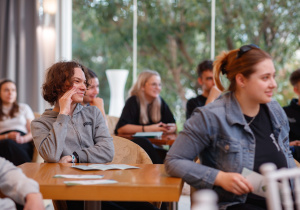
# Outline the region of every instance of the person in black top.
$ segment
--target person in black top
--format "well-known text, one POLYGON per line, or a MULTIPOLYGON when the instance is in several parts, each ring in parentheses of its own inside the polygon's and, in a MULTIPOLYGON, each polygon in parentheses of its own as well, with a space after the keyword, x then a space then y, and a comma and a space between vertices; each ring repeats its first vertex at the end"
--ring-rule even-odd
POLYGON ((214 85, 213 74, 213 62, 210 60, 204 60, 204 61, 199 64, 198 63, 197 70, 198 76, 198 80, 197 80, 202 89, 202 94, 194 98, 189 99, 186 105, 186 119, 190 118, 191 115, 195 108, 200 107, 205 105, 206 101, 211 89, 214 85))
POLYGON ((144 70, 139 76, 137 81, 134 85, 129 91, 130 98, 127 100, 118 123, 116 124, 115 134, 122 133, 149 132, 162 131, 166 133, 175 133, 176 129, 175 120, 168 106, 160 96, 161 86, 161 81, 160 76, 157 71, 148 70, 144 70))
MULTIPOLYGON (((175 133, 177 128, 175 122, 175 120, 168 106, 165 102, 160 96, 161 86, 161 81, 160 76, 157 71, 145 70, 139 76, 137 81, 134 85, 130 90, 129 93, 130 98, 127 100, 122 112, 121 116, 116 126, 115 133, 118 134, 130 134, 138 132, 154 132, 161 131, 165 133, 175 133)), ((164 156, 161 158, 157 157, 157 151, 154 150, 152 145, 148 139, 142 138, 133 139, 133 141, 142 147, 148 154, 154 163, 162 163, 166 152, 164 150, 164 156)))
MULTIPOLYGON (((161 119, 157 124, 157 122, 153 122, 153 121, 149 116, 149 121, 146 123, 142 123, 139 121, 140 117, 140 110, 141 110, 139 101, 137 96, 131 96, 126 102, 125 106, 124 107, 120 118, 116 126, 115 132, 116 134, 120 133, 118 130, 121 130, 121 133, 128 133, 141 132, 145 131, 149 132, 154 131, 162 131, 168 133, 172 133, 175 131, 170 129, 167 125, 169 123, 175 123, 175 120, 168 106, 164 100, 160 97, 159 98, 161 101, 160 109, 161 119), (127 129, 123 127, 127 125, 128 125, 129 129, 127 129), (131 128, 134 132, 128 132, 131 128), (132 125, 136 125, 137 126, 132 127, 130 126, 132 125)), ((173 129, 176 128, 174 125, 173 129)))
POLYGON ((293 86, 294 93, 295 92, 298 96, 298 100, 297 98, 293 98, 288 106, 283 107, 283 108, 287 115, 290 127, 289 137, 290 141, 290 145, 294 158, 298 161, 300 161, 300 110, 300 104, 299 100, 300 94, 300 69, 297 69, 292 73, 290 77, 290 81, 293 86))

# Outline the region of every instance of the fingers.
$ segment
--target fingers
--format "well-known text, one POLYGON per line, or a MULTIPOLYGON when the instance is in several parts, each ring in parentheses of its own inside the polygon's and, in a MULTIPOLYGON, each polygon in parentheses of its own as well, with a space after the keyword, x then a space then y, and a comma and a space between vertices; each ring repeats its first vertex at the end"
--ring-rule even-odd
POLYGON ((59 161, 59 163, 71 163, 72 161, 72 160, 71 156, 66 156, 62 157, 59 161))
POLYGON ((162 132, 167 133, 168 131, 168 129, 164 127, 160 127, 160 131, 164 131, 162 132))
POLYGON ((252 191, 253 191, 253 187, 241 174, 237 173, 233 173, 220 171, 217 176, 215 181, 215 185, 218 186, 220 186, 227 191, 231 192, 237 195, 247 194, 248 193, 252 191))
POLYGON ((239 195, 246 194, 252 191, 251 187, 249 187, 247 183, 246 183, 241 180, 237 185, 238 189, 239 194, 240 193, 239 195))
POLYGON ((291 142, 288 144, 291 146, 300 146, 300 140, 296 140, 291 142))
POLYGON ((99 107, 104 107, 103 99, 98 97, 96 98, 94 98, 92 102, 89 104, 91 105, 99 107))
POLYGON ((13 140, 17 141, 20 136, 20 133, 16 132, 12 132, 8 133, 8 138, 13 140))
POLYGON ((168 125, 162 122, 160 122, 157 124, 159 127, 163 127, 166 128, 167 126, 168 125))
POLYGON ((168 131, 168 133, 175 133, 176 129, 176 125, 172 126, 168 125, 167 127, 168 131))
POLYGON ((68 115, 70 111, 70 106, 72 102, 72 96, 77 93, 77 89, 76 87, 72 87, 71 89, 64 93, 62 97, 60 97, 59 102, 60 110, 60 114, 63 114, 68 115))
POLYGON ((70 90, 66 91, 61 98, 64 98, 62 99, 66 98, 70 98, 71 97, 76 93, 77 89, 77 88, 73 86, 70 90))
POLYGON ((253 187, 243 176, 239 175, 236 177, 235 177, 233 189, 233 193, 238 194, 236 195, 241 195, 246 194, 252 191, 253 191, 253 187))

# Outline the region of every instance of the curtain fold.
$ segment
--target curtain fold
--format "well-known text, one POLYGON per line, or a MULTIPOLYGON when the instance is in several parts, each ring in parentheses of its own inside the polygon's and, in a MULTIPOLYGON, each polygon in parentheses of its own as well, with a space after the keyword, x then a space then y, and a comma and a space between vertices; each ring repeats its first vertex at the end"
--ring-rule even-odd
POLYGON ((27 103, 35 112, 42 112, 44 105, 41 95, 41 90, 40 88, 42 84, 44 72, 41 62, 42 62, 41 54, 38 50, 37 31, 37 27, 39 23, 36 0, 1 0, 0 3, 0 73, 0 79, 7 78, 11 79, 17 83, 18 101, 20 102, 27 103))

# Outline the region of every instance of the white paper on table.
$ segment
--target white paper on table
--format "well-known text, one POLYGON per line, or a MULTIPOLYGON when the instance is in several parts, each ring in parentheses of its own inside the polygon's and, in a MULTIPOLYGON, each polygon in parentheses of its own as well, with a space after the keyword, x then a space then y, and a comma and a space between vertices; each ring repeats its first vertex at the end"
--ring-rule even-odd
POLYGON ((115 180, 101 179, 103 180, 91 180, 75 181, 64 181, 65 184, 69 186, 78 185, 90 185, 105 184, 113 184, 118 182, 115 180))
POLYGON ((139 137, 152 138, 158 138, 162 136, 163 132, 138 132, 133 135, 131 136, 135 137, 139 137))
POLYGON ((138 169, 139 167, 123 164, 112 164, 108 165, 102 164, 93 164, 88 166, 78 165, 72 166, 72 168, 75 168, 83 170, 101 170, 106 171, 104 170, 121 169, 138 169))
POLYGON ((100 168, 100 170, 118 169, 138 169, 139 167, 123 164, 112 164, 108 165, 98 164, 93 164, 88 166, 90 167, 99 169, 97 168, 100 168))
POLYGON ((252 185, 254 189, 255 190, 251 193, 264 197, 266 197, 266 184, 264 180, 264 177, 260 174, 251 170, 247 169, 248 168, 243 168, 242 172, 242 176, 244 176, 252 185))
POLYGON ((103 175, 71 175, 67 174, 69 175, 63 174, 58 174, 53 177, 54 178, 64 178, 79 179, 98 179, 103 178, 103 175))

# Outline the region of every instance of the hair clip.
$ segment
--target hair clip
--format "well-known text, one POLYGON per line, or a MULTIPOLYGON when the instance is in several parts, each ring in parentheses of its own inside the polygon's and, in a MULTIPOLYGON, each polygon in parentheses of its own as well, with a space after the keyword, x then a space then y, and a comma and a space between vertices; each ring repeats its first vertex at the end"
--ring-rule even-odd
POLYGON ((221 66, 221 71, 223 75, 227 74, 226 68, 225 67, 227 63, 228 62, 224 62, 221 66))

